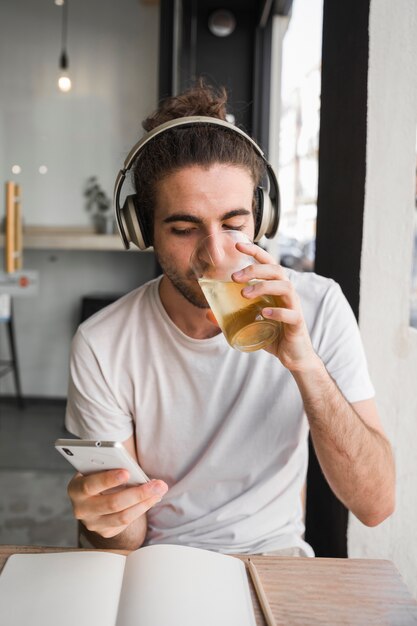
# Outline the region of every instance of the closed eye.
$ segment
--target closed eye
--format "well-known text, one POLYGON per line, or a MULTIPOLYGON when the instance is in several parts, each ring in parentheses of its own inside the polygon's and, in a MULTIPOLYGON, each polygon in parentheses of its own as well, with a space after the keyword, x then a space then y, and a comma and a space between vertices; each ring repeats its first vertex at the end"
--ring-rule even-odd
POLYGON ((242 230, 244 226, 243 224, 239 225, 225 224, 223 224, 223 229, 228 230, 233 230, 240 231, 242 230))
POLYGON ((179 236, 186 236, 197 230, 194 228, 179 229, 174 227, 172 227, 171 232, 176 235, 179 236))

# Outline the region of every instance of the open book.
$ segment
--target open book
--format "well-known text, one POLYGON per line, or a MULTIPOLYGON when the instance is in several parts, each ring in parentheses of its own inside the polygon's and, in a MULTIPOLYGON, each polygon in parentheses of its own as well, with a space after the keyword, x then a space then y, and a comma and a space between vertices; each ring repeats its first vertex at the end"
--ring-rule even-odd
POLYGON ((199 549, 173 545, 154 545, 142 548, 125 556, 112 553, 96 551, 14 555, 9 558, 0 577, 0 624, 11 626, 134 626, 256 626, 244 563, 235 557, 199 549))

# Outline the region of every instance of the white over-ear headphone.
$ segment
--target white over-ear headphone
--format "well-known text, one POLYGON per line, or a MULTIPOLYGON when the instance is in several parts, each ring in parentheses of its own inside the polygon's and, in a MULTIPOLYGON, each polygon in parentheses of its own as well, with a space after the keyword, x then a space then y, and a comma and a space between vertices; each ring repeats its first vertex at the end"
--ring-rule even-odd
POLYGON ((127 195, 122 207, 120 205, 120 194, 126 175, 143 147, 154 138, 167 130, 189 126, 193 126, 201 124, 219 126, 230 130, 244 137, 251 145, 264 162, 268 181, 268 188, 256 187, 256 218, 255 241, 259 241, 264 236, 270 238, 274 236, 278 229, 280 210, 280 202, 278 182, 272 167, 255 141, 239 128, 225 121, 216 118, 203 116, 190 116, 175 119, 162 124, 150 131, 131 149, 124 162, 124 166, 119 172, 116 179, 114 191, 114 205, 119 232, 126 249, 129 249, 131 243, 135 244, 141 251, 152 245, 147 234, 143 212, 140 207, 136 194, 127 195))

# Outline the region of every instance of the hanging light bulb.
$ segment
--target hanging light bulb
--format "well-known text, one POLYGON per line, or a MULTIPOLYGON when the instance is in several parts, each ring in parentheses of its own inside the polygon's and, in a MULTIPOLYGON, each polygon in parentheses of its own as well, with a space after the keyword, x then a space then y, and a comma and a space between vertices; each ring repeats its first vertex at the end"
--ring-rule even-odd
POLYGON ((69 68, 68 58, 66 50, 67 30, 67 14, 68 0, 65 0, 62 4, 63 9, 62 18, 62 40, 61 53, 59 61, 59 67, 60 71, 58 81, 58 86, 61 91, 65 93, 71 90, 72 85, 71 80, 68 74, 68 66, 69 68))
POLYGON ((72 85, 70 77, 68 75, 68 59, 65 51, 62 51, 59 64, 60 72, 58 80, 58 85, 59 89, 63 92, 67 92, 71 90, 72 85))

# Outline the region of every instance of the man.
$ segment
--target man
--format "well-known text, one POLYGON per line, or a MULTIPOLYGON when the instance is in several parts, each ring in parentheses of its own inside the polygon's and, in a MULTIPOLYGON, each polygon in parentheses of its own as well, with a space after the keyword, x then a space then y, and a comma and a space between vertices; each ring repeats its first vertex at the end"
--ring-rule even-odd
MULTIPOLYGON (((135 549, 144 543, 180 543, 224 552, 314 554, 302 537, 304 528, 301 493, 306 477, 308 428, 324 474, 336 495, 365 524, 374 526, 390 515, 394 507, 394 465, 392 451, 381 426, 355 319, 339 288, 332 280, 282 269, 271 255, 254 243, 237 245, 259 262, 232 276, 237 283, 256 282, 242 290, 248 301, 262 294, 279 297, 284 306, 262 310, 264 317, 284 323, 281 337, 265 349, 248 355, 229 348, 189 267, 190 254, 200 238, 230 229, 244 231, 253 241, 259 215, 255 197, 264 165, 251 144, 235 132, 208 124, 164 131, 143 147, 135 162, 136 211, 148 244, 152 243, 164 275, 144 285, 86 321, 77 332, 73 345, 67 415, 67 429, 82 437, 121 440, 147 474, 155 478, 149 484, 106 492, 127 482, 127 472, 118 470, 73 478, 68 488, 76 518, 80 520, 90 544, 100 547, 135 549)), ((148 131, 172 119, 193 115, 225 119, 225 95, 201 85, 167 101, 143 124, 148 131)))

